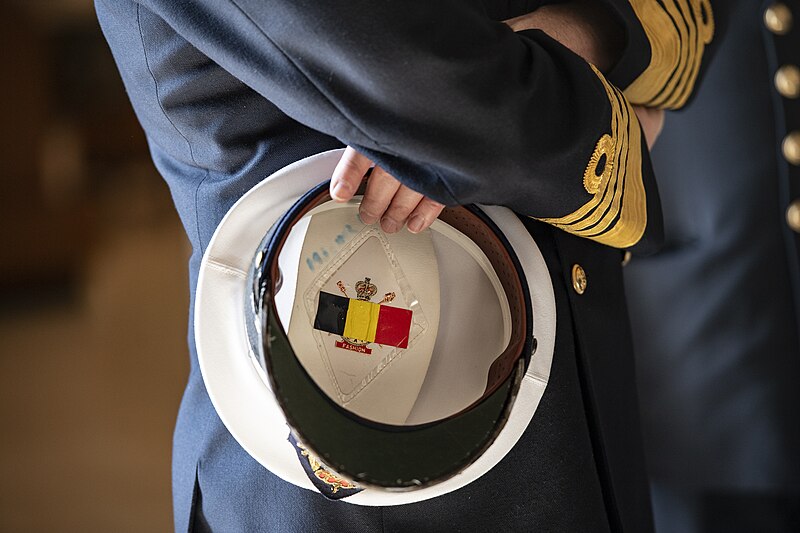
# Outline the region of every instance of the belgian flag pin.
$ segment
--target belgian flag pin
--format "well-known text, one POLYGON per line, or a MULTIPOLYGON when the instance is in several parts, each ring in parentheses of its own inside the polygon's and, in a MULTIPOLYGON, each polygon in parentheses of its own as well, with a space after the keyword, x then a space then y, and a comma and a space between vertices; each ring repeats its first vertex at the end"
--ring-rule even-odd
POLYGON ((385 305, 394 299, 395 293, 387 293, 379 303, 369 301, 377 292, 377 287, 366 277, 355 284, 357 298, 349 298, 343 283, 339 281, 337 285, 344 296, 321 291, 314 325, 314 329, 342 336, 342 341, 335 342, 337 347, 365 354, 372 353, 367 344, 373 343, 407 349, 411 325, 412 311, 407 309, 385 305))

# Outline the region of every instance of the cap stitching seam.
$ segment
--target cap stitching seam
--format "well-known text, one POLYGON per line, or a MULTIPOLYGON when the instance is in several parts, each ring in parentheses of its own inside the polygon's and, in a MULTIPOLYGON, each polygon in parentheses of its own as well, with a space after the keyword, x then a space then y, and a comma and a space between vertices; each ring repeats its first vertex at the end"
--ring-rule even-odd
POLYGON ((243 279, 247 279, 247 273, 237 268, 219 262, 213 259, 207 259, 207 265, 208 267, 223 273, 232 275, 243 279))

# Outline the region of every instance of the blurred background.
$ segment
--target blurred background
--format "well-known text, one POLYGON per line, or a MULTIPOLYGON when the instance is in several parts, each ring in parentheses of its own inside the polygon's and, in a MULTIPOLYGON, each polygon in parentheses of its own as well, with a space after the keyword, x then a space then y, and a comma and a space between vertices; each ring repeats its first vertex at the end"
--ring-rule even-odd
POLYGON ((189 250, 167 189, 149 159, 144 137, 127 99, 112 58, 99 29, 91 0, 3 0, 3 15, 0 19, 0 50, 4 66, 0 94, 2 117, 0 160, 0 364, 0 532, 77 531, 171 531, 170 463, 172 428, 188 371, 186 340, 188 289, 186 272, 189 250))

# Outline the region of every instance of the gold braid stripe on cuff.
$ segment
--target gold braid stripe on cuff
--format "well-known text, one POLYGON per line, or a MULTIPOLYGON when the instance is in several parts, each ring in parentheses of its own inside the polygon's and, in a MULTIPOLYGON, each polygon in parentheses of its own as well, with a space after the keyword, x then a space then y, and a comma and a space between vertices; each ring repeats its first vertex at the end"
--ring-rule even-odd
POLYGON ((698 75, 705 46, 711 41, 714 31, 713 16, 709 0, 629 0, 648 38, 651 48, 650 66, 625 90, 626 97, 634 104, 667 109, 676 109, 683 106, 691 93, 698 75))
POLYGON ((644 233, 647 221, 646 198, 642 177, 642 143, 640 127, 630 104, 618 89, 609 84, 598 70, 591 66, 603 85, 611 106, 611 132, 600 136, 583 176, 584 189, 594 197, 572 214, 557 218, 544 218, 538 219, 566 231, 617 248, 627 248, 637 243, 644 233))

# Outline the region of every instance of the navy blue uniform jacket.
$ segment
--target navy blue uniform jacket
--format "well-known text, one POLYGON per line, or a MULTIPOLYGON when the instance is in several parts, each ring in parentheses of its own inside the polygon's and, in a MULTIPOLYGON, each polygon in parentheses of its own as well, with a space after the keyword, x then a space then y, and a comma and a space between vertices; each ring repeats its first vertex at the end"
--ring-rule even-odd
POLYGON ((239 197, 270 173, 307 155, 348 144, 365 153, 407 185, 445 204, 485 203, 508 206, 521 215, 542 246, 557 289, 559 330, 551 382, 533 422, 520 443, 497 468, 465 489, 421 504, 391 508, 364 508, 333 501, 279 481, 244 452, 221 424, 203 386, 190 330, 191 371, 175 432, 173 471, 176 530, 265 531, 360 530, 435 530, 648 531, 651 522, 641 449, 628 329, 619 265, 622 248, 652 248, 661 238, 660 210, 647 150, 630 102, 662 107, 681 107, 691 92, 714 28, 708 1, 604 1, 624 32, 625 48, 614 69, 604 74, 538 30, 515 33, 498 21, 535 9, 540 2, 300 0, 96 0, 97 13, 146 136, 156 165, 167 181, 194 249, 189 268, 193 295, 203 251, 222 216, 239 197), (581 296, 571 291, 570 270, 575 262, 586 268, 590 289, 581 296))

